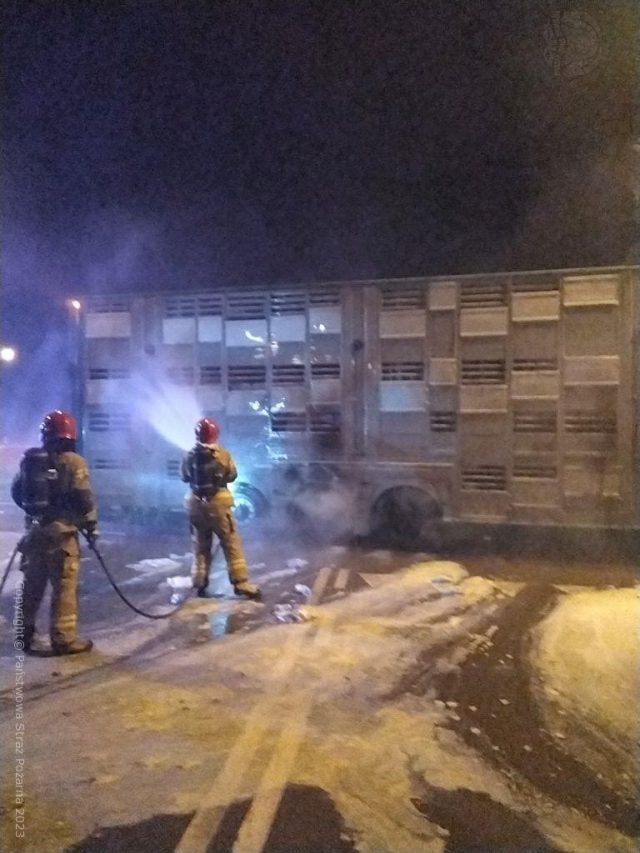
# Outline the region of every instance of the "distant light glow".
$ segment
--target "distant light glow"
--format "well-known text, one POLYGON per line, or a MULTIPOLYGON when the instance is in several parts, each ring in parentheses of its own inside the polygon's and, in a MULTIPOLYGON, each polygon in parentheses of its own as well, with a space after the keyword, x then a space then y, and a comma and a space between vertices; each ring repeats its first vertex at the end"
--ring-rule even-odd
POLYGON ((13 347, 7 346, 2 346, 0 349, 0 359, 2 362, 9 363, 15 360, 17 355, 17 351, 13 347))
POLYGON ((245 337, 250 341, 254 343, 260 344, 264 344, 264 337, 257 335, 255 335, 248 330, 245 330, 245 337))
POLYGON ((76 299, 72 299, 71 301, 70 299, 70 304, 73 309, 77 311, 80 311, 82 307, 82 303, 78 300, 76 299))

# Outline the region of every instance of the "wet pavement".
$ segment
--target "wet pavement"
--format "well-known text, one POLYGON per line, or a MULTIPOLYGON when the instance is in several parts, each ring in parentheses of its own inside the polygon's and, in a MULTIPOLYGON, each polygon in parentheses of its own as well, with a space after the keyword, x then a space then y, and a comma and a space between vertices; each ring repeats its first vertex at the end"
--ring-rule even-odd
POLYGON ((553 586, 532 583, 524 588, 504 607, 499 625, 488 643, 484 644, 465 661, 454 677, 443 676, 434 678, 438 696, 447 706, 451 728, 465 741, 502 769, 523 777, 537 789, 549 795, 556 801, 574 808, 631 836, 640 835, 640 816, 636 803, 627 800, 605 786, 592 772, 562 749, 561 734, 546 730, 531 692, 532 673, 528 662, 529 632, 552 608, 559 594, 553 586))
MULTIPOLYGON (((282 531, 274 531, 264 526, 245 530, 244 540, 252 579, 262 587, 265 606, 260 610, 242 607, 243 601, 234 597, 227 581, 222 554, 218 553, 212 572, 211 591, 224 605, 211 621, 212 636, 252 630, 267 622, 276 621, 274 609, 304 605, 304 597, 294 591, 296 584, 311 589, 319 569, 330 570, 322 600, 330 600, 368 587, 370 576, 397 570, 429 555, 345 545, 324 546, 282 536, 282 531)), ((151 529, 135 525, 124 528, 117 522, 104 523, 98 547, 123 594, 136 606, 156 614, 167 614, 191 594, 187 585, 190 568, 190 542, 186 526, 178 516, 167 526, 151 529), (168 564, 166 569, 152 566, 131 568, 142 561, 168 564), (186 585, 175 588, 169 585, 175 577, 186 585)), ((451 558, 462 561, 469 573, 488 578, 549 585, 573 585, 597 588, 632 586, 638 579, 640 570, 628 560, 615 558, 610 561, 562 558, 553 552, 533 557, 527 554, 509 555, 456 549, 451 552, 451 558)), ((116 596, 95 557, 83 541, 80 582, 82 623, 86 632, 104 631, 123 626, 137 618, 116 596)), ((20 515, 7 507, 0 517, 0 555, 4 566, 12 549, 8 545, 2 548, 3 530, 20 532, 20 515)), ((7 603, 3 598, 1 616, 8 616, 7 603)), ((11 572, 15 584, 16 566, 11 572)), ((10 577, 8 591, 13 587, 10 577)))
MULTIPOLYGON (((152 667, 157 671, 182 652, 243 638, 270 627, 282 633, 303 628, 309 618, 311 631, 320 634, 306 608, 321 608, 385 582, 385 578, 417 562, 428 560, 431 555, 290 542, 263 532, 245 535, 252 579, 264 589, 261 604, 236 598, 232 592, 219 554, 214 567, 210 600, 193 599, 188 588, 168 584, 168 578, 189 577, 189 538, 181 527, 160 532, 104 526, 100 549, 123 592, 138 606, 159 614, 173 607, 178 596, 186 599, 180 614, 153 626, 126 608, 114 593, 92 555, 83 552, 81 614, 84 633, 96 639, 98 652, 58 665, 55 660, 27 661, 37 668, 25 701, 40 708, 111 684, 152 667)), ((505 584, 511 591, 498 607, 479 604, 463 649, 456 634, 430 646, 418 662, 397 675, 396 686, 382 700, 399 701, 405 693, 418 698, 428 695, 444 713, 440 726, 450 730, 468 750, 526 797, 541 797, 632 838, 640 833, 637 806, 606 786, 564 750, 555 733, 545 730, 531 695, 527 661, 529 634, 568 586, 599 588, 634 585, 635 569, 628 563, 559 562, 553 559, 456 554, 471 575, 505 584), (443 666, 449 657, 456 660, 456 666, 443 666)), ((555 853, 566 848, 553 844, 540 829, 539 819, 464 784, 447 789, 411 772, 413 796, 406 798, 406 808, 424 819, 425 827, 439 827, 431 842, 418 849, 462 853, 511 850, 555 853)), ((324 787, 289 780, 281 790, 262 850, 268 853, 325 853, 361 850, 357 829, 347 823, 338 803, 324 787)), ((156 813, 133 822, 110 820, 79 840, 59 848, 72 853, 119 853, 126 850, 160 853, 175 851, 195 815, 191 809, 158 809, 156 813)), ((254 803, 251 795, 234 798, 222 811, 206 848, 207 853, 240 850, 237 837, 254 803)), ((442 601, 457 591, 437 579, 432 585, 442 601)), ((11 619, 12 594, 2 596, 2 616, 11 619)), ((11 655, 10 636, 4 631, 2 656, 11 655)), ((431 625, 450 618, 450 610, 431 620, 431 625)))
MULTIPOLYGON (((369 551, 341 546, 318 547, 300 542, 289 542, 261 529, 245 533, 245 543, 251 578, 262 588, 261 606, 234 595, 227 579, 223 556, 219 550, 214 561, 209 589, 211 602, 220 605, 210 616, 210 637, 254 630, 264 624, 281 621, 297 621, 286 617, 286 609, 302 609, 318 573, 322 568, 327 575, 322 594, 323 601, 331 600, 369 586, 360 574, 384 574, 415 562, 419 555, 411 552, 375 551, 373 558, 369 551)), ((121 591, 135 606, 157 616, 173 613, 185 600, 195 604, 189 582, 191 561, 189 536, 177 522, 168 532, 135 527, 123 531, 114 523, 103 525, 98 548, 109 570, 121 591)), ((80 605, 81 630, 89 637, 116 629, 123 630, 141 619, 118 598, 94 555, 81 540, 80 605)), ((17 560, 12 570, 7 587, 9 593, 19 577, 17 560)), ((46 634, 47 601, 41 607, 40 628, 46 634)), ((10 615, 10 600, 3 596, 1 614, 7 620, 10 615)), ((7 560, 11 549, 5 546, 3 558, 7 560)))
POLYGON ((553 846, 530 822, 487 795, 466 789, 447 790, 422 784, 426 791, 425 799, 414 799, 413 803, 420 813, 444 829, 449 834, 442 853, 563 853, 557 847, 553 846))

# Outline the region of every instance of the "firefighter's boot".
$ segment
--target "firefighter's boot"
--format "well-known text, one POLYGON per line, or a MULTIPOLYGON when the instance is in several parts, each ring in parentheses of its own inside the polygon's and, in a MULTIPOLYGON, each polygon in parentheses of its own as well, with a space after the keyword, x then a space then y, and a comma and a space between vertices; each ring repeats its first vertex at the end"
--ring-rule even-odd
POLYGON ((262 599, 262 595, 259 587, 247 580, 233 584, 235 594, 249 599, 258 600, 262 599))
POLYGON ((197 597, 207 599, 216 597, 208 588, 208 586, 201 587, 200 586, 194 587, 197 597))
POLYGON ((79 638, 76 638, 68 642, 56 642, 52 644, 52 650, 54 655, 58 656, 79 654, 89 652, 93 647, 93 641, 79 638))
POLYGON ((29 654, 32 652, 32 648, 36 643, 36 633, 35 626, 25 626, 22 638, 17 635, 16 640, 22 639, 25 653, 29 654))

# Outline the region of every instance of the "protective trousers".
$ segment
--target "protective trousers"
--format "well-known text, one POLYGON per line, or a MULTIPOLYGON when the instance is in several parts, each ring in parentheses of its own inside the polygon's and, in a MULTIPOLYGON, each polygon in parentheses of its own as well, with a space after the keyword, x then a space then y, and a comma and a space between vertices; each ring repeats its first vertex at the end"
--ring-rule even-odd
POLYGON ((78 538, 77 534, 67 534, 60 543, 53 545, 50 541, 36 542, 25 547, 23 564, 24 576, 23 601, 25 632, 27 636, 34 635, 37 613, 43 598, 48 580, 52 586, 50 617, 50 635, 52 645, 65 645, 75 640, 77 636, 78 611, 77 604, 77 587, 80 558, 78 538))
POLYGON ((213 535, 217 536, 220 541, 227 565, 230 582, 234 585, 248 580, 247 564, 236 522, 232 513, 233 499, 230 493, 225 490, 208 500, 202 500, 193 495, 188 496, 187 502, 192 535, 192 543, 194 555, 193 586, 202 590, 208 586, 212 555, 213 535))

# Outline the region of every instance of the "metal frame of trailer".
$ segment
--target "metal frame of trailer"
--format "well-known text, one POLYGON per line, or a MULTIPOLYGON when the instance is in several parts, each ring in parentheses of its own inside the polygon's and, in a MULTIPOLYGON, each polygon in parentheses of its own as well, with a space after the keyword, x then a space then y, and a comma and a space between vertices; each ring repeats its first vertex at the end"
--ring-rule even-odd
POLYGON ((422 491, 441 505, 445 518, 459 521, 633 529, 640 527, 639 401, 640 279, 638 267, 616 267, 277 286, 258 288, 89 296, 81 322, 78 397, 86 452, 102 504, 159 511, 181 508, 183 488, 177 477, 180 452, 162 440, 127 403, 136 392, 137 377, 153 373, 166 387, 192 391, 202 412, 221 420, 224 440, 241 461, 240 506, 245 515, 259 514, 297 489, 330 488, 336 484, 349 491, 356 529, 364 530, 381 493, 408 486, 422 491))

